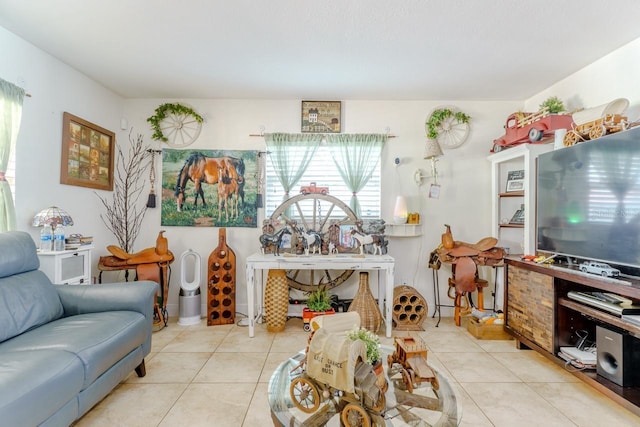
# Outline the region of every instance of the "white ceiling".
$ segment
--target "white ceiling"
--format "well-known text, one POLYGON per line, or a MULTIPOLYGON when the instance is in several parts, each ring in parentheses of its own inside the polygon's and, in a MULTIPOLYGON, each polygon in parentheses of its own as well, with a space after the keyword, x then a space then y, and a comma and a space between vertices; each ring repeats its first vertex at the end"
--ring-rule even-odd
POLYGON ((414 100, 524 100, 616 49, 640 37, 640 4, 635 0, 321 0, 134 0, 0 0, 0 25, 124 97, 129 98, 242 98, 338 100, 345 99, 414 100))

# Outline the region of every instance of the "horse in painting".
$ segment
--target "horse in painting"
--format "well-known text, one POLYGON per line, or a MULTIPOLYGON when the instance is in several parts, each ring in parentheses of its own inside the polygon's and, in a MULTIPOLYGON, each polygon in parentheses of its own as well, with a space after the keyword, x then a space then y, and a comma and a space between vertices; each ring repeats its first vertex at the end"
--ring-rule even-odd
POLYGON ((242 197, 244 197, 244 176, 238 172, 240 168, 244 174, 244 160, 231 157, 211 158, 199 152, 193 152, 186 160, 178 174, 176 181, 176 187, 175 192, 177 211, 182 212, 186 197, 185 192, 188 181, 194 182, 194 208, 197 208, 198 197, 200 197, 203 207, 207 207, 202 187, 202 183, 213 184, 218 184, 221 180, 222 176, 227 176, 235 179, 238 184, 238 194, 242 193, 242 197))

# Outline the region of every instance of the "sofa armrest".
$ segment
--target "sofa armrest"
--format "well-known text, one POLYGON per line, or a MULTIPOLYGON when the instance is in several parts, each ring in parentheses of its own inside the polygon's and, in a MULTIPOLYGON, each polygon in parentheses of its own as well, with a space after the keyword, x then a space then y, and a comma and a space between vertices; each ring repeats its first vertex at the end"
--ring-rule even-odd
POLYGON ((58 292, 64 311, 64 316, 68 316, 96 312, 129 310, 141 313, 153 323, 153 315, 155 295, 159 290, 158 283, 151 281, 133 281, 107 284, 85 285, 53 285, 58 292))

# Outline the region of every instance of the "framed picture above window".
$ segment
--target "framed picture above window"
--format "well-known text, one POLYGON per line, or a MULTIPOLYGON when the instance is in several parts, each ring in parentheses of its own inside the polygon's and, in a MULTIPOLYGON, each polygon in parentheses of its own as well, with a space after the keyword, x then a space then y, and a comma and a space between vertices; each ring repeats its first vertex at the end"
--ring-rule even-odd
POLYGON ((110 131, 64 111, 63 118, 62 153, 60 183, 65 184, 112 191, 113 187, 114 148, 116 143, 114 132, 110 131))
POLYGON ((306 133, 341 133, 341 101, 302 101, 302 109, 301 132, 306 133))

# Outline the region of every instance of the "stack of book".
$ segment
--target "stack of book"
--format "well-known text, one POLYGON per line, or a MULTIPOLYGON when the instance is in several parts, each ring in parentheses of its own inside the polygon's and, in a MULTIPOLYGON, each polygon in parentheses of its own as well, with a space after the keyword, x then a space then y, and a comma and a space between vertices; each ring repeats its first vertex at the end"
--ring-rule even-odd
POLYGON ((77 249, 81 246, 86 245, 91 245, 93 242, 93 237, 89 236, 84 236, 75 234, 68 236, 65 240, 65 250, 73 250, 77 249))

